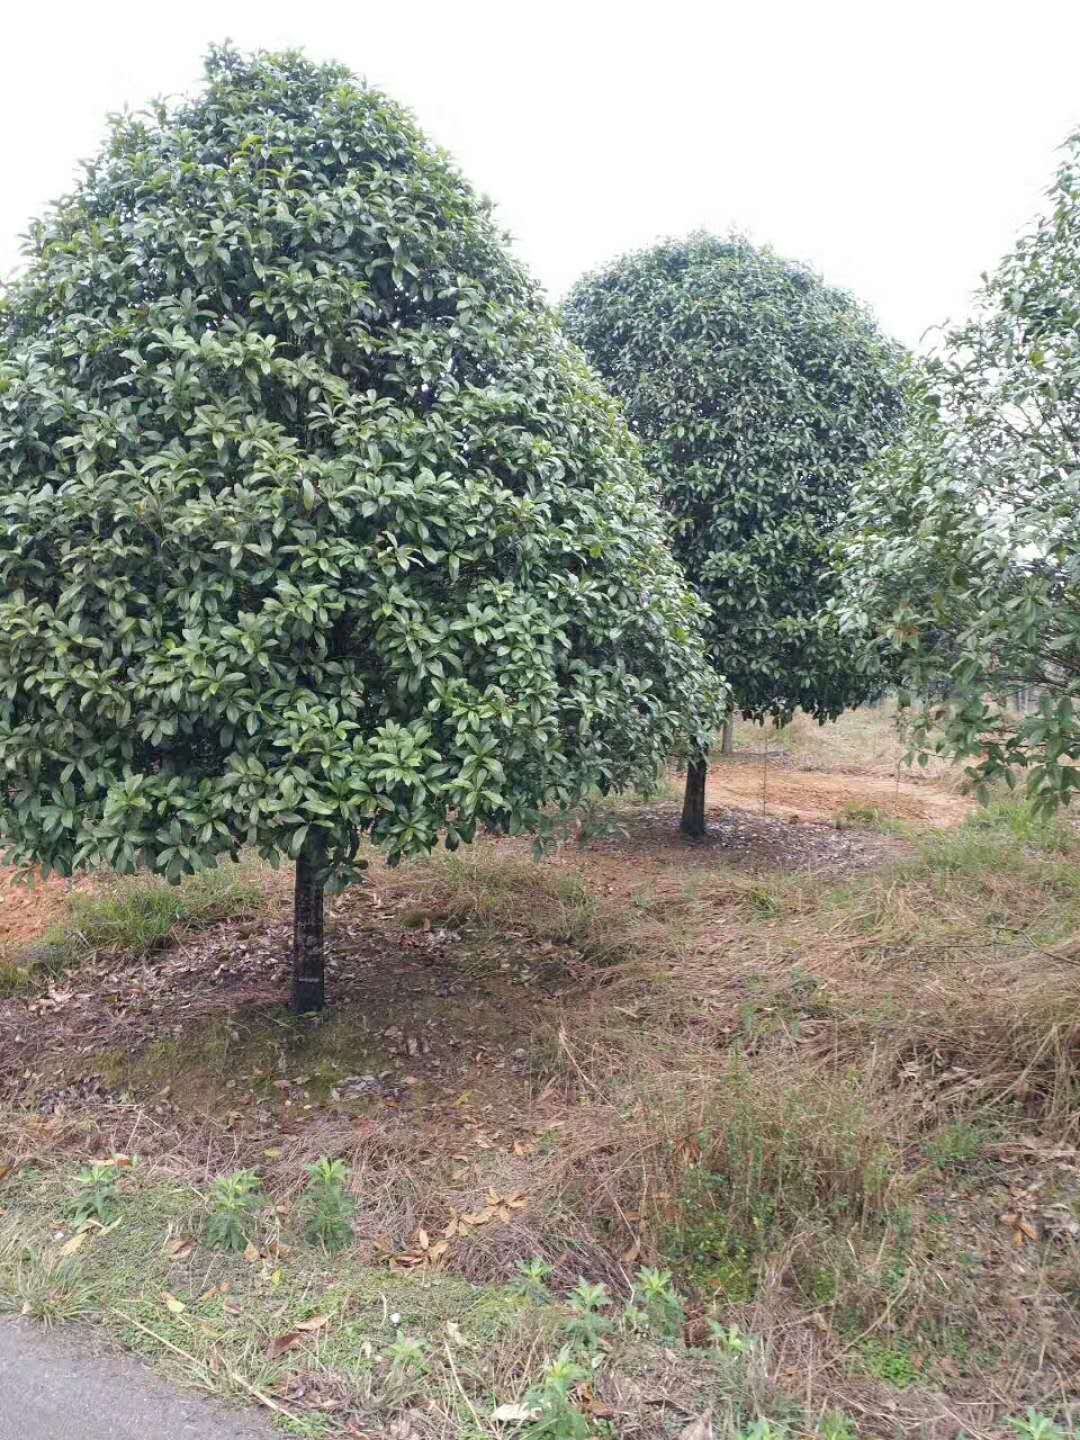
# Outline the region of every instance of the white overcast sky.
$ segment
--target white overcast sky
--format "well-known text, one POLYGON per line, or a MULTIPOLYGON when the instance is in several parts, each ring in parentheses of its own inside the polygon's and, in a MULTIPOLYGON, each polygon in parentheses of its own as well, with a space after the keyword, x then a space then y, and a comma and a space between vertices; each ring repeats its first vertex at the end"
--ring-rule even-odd
POLYGON ((206 46, 227 37, 244 49, 300 45, 316 58, 337 58, 408 105, 478 187, 493 197, 522 255, 556 300, 582 271, 661 235, 735 227, 816 268, 869 303, 888 332, 914 345, 927 327, 964 314, 971 290, 1041 203, 1062 139, 1080 123, 1080 0, 775 0, 771 3, 607 0, 487 3, 483 0, 221 0, 162 5, 115 0, 15 2, 4 18, 0 52, 0 130, 4 154, 0 231, 0 275, 16 267, 25 223, 70 186, 78 160, 97 149, 106 112, 196 87, 206 46))

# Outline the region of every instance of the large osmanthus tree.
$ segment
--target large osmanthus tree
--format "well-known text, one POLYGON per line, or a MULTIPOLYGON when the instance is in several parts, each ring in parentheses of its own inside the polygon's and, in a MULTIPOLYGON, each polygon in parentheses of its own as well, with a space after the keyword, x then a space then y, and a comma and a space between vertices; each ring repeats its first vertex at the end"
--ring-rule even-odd
POLYGON ((918 398, 906 436, 871 473, 854 512, 847 544, 850 586, 837 608, 855 635, 876 635, 876 653, 904 670, 915 706, 917 751, 932 748, 966 762, 975 783, 1025 776, 1034 799, 1048 808, 1067 801, 1080 783, 1080 264, 1080 131, 1067 141, 1046 210, 981 286, 972 318, 949 333, 919 375, 918 398), (1033 713, 1018 713, 1011 700, 1026 687, 1038 687, 1042 699, 1033 713))
MULTIPOLYGON (((808 270, 739 238, 699 234, 628 255, 576 283, 564 306, 564 323, 622 402, 669 512, 674 549, 690 580, 711 607, 710 646, 715 665, 731 685, 735 705, 747 719, 788 718, 797 707, 824 721, 865 698, 873 687, 826 611, 837 584, 828 551, 859 474, 895 432, 903 409, 897 354, 861 307, 808 270)), ((689 765, 682 828, 691 835, 705 832, 705 755, 689 765)))
POLYGON ((507 251, 486 206, 401 109, 336 66, 313 65, 297 54, 241 56, 225 48, 210 55, 205 91, 179 107, 120 118, 77 189, 31 231, 27 270, 6 292, 0 325, 0 835, 15 860, 57 870, 149 867, 173 879, 249 847, 297 863, 293 1006, 301 1012, 323 1004, 323 891, 354 876, 364 836, 393 859, 472 839, 479 828, 528 829, 589 794, 652 776, 685 734, 712 722, 695 702, 710 675, 700 638, 700 609, 664 543, 662 519, 632 436, 507 251))

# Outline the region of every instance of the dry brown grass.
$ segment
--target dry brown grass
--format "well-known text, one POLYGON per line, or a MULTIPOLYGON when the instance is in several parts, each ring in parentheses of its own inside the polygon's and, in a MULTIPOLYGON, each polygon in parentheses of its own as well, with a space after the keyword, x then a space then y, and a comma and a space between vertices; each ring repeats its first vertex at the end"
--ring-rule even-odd
MULTIPOLYGON (((158 1173, 203 1182, 226 1169, 259 1163, 277 1205, 286 1216, 295 1207, 304 1167, 321 1154, 341 1156, 352 1165, 356 1243, 340 1263, 423 1272, 420 1234, 450 1241, 433 1272, 481 1285, 502 1285, 535 1256, 553 1266, 553 1284, 562 1294, 583 1274, 627 1295, 643 1261, 675 1266, 688 1310, 689 1348, 660 1359, 653 1348, 637 1373, 626 1356, 596 1379, 627 1435, 669 1436, 676 1427, 650 1411, 650 1386, 695 1404, 703 1393, 695 1349, 718 1319, 755 1339, 737 1382, 725 1389, 724 1433, 737 1434, 756 1415, 780 1418, 785 1405, 811 1431, 825 1409, 842 1408, 870 1435, 953 1436, 958 1427, 977 1440, 1004 1435, 1004 1417, 1029 1405, 1059 1413, 1080 1353, 1078 1241, 1065 1220, 1054 1231, 1045 1216, 1080 1216, 1080 850, 1068 828, 1039 824, 1022 806, 1000 805, 949 832, 909 832, 910 857, 886 869, 830 885, 799 875, 681 866, 676 851, 628 866, 622 854, 569 847, 537 866, 517 842, 482 842, 461 856, 440 856, 391 871, 375 866, 370 887, 337 904, 338 927, 365 931, 364 960, 400 961, 402 945, 447 936, 416 966, 417 985, 464 979, 476 964, 529 971, 515 990, 477 971, 473 1017, 460 1011, 466 1042, 503 1006, 529 1016, 526 1060, 515 1064, 487 1040, 475 1072, 395 1108, 319 1108, 278 1135, 238 1121, 151 1115, 135 1095, 90 1113, 35 1121, 9 1114, 0 1120, 0 1147, 47 1165, 105 1149, 141 1150, 158 1173), (524 1205, 480 1224, 491 1195, 524 1197, 524 1205), (1039 1238, 1008 1228, 999 1217, 1020 1215, 1039 1238)), ((461 1407, 429 1392, 419 1434, 452 1436, 461 1407)), ((530 1358, 508 1346, 499 1375, 523 1372, 544 1358, 543 1331, 530 1330, 530 1358)), ((170 1064, 197 1055, 198 1035, 171 1053, 170 1064)), ((295 1075, 299 1059, 282 1060, 275 1074, 295 1075)))
POLYGON ((909 771, 903 762, 908 750, 904 727, 904 715, 890 699, 875 707, 866 706, 844 712, 837 720, 821 724, 799 711, 787 726, 777 727, 770 722, 763 726, 740 720, 736 729, 735 751, 761 751, 767 738, 769 747, 778 757, 786 755, 798 768, 879 776, 894 776, 899 766, 901 775, 931 780, 952 787, 960 783, 961 775, 957 768, 933 756, 925 766, 916 766, 909 771))

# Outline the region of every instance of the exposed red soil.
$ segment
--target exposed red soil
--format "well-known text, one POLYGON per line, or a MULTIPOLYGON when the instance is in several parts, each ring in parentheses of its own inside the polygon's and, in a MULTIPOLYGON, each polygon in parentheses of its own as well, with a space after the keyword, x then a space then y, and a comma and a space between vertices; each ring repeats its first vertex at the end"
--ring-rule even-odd
POLYGON ((28 884, 24 872, 11 867, 0 867, 0 955, 6 949, 24 945, 38 938, 62 917, 66 899, 75 890, 82 891, 91 888, 95 882, 88 878, 72 880, 56 876, 45 879, 38 875, 28 884))
POLYGON ((760 755, 739 755, 712 766, 706 796, 710 804, 754 811, 779 818, 833 822, 850 814, 857 824, 857 811, 876 812, 881 816, 943 827, 959 824, 972 809, 972 801, 931 781, 795 769, 772 762, 766 765, 760 755))

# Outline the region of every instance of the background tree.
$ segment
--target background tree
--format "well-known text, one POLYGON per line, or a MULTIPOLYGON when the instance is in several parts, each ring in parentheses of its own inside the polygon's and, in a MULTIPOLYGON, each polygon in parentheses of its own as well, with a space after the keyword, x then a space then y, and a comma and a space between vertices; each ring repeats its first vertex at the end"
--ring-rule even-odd
MULTIPOLYGON (((711 607, 710 653, 732 688, 735 704, 745 717, 787 719, 798 707, 822 721, 863 700, 873 688, 825 611, 836 583, 827 548, 861 470, 896 431, 902 408, 895 349, 883 340, 868 315, 848 296, 823 284, 813 273, 745 240, 700 234, 625 256, 577 283, 564 305, 564 325, 620 397, 670 514, 674 549, 689 578, 711 607)), ((683 827, 690 834, 704 834, 705 756, 689 765, 683 827)))
POLYGON ((0 320, 0 831, 16 860, 56 869, 150 867, 174 879, 248 846, 296 860, 293 1008, 321 1006, 323 887, 353 877, 362 835, 394 859, 473 838, 479 826, 513 830, 542 825, 544 811, 654 774, 678 740, 709 674, 699 638, 699 609, 664 545, 662 520, 632 438, 503 245, 485 206, 399 107, 336 66, 313 65, 294 53, 243 58, 226 49, 210 55, 205 93, 175 110, 120 118, 78 189, 31 232, 29 269, 8 293, 0 320))
POLYGON ((924 369, 909 431, 868 478, 852 518, 847 544, 850 582, 838 610, 854 633, 880 636, 875 654, 900 662, 913 693, 948 697, 926 700, 919 708, 916 742, 969 762, 969 776, 980 783, 1026 771, 1030 792, 1047 808, 1067 801, 1080 781, 1080 726, 1076 713, 1080 684, 1080 145, 1079 132, 1068 139, 1046 211, 983 284, 972 320, 948 333, 941 351, 924 369), (1038 712, 1019 716, 1008 702, 1026 686, 1042 690, 1038 712))

